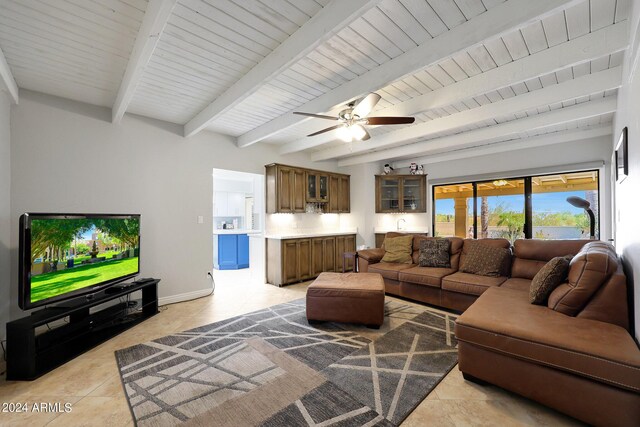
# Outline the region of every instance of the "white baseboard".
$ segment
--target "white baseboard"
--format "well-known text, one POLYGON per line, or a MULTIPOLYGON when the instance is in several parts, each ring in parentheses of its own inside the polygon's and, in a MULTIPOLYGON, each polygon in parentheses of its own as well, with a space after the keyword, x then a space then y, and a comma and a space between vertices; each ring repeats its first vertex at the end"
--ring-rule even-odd
POLYGON ((206 296, 211 294, 211 289, 204 289, 202 290, 194 291, 181 294, 164 297, 159 298, 158 303, 160 306, 170 304, 182 302, 187 301, 206 296))

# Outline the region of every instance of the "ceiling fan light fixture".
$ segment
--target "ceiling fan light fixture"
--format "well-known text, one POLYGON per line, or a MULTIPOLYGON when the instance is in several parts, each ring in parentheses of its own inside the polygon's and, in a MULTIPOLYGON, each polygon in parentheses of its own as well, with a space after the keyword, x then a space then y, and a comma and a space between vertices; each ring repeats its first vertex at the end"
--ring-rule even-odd
POLYGON ((356 124, 357 125, 351 125, 349 129, 352 136, 354 140, 360 141, 365 137, 366 133, 365 129, 360 125, 356 124))
POLYGON ((353 136, 351 131, 349 127, 348 126, 344 126, 337 129, 337 134, 338 138, 339 138, 345 142, 350 142, 353 140, 353 136))

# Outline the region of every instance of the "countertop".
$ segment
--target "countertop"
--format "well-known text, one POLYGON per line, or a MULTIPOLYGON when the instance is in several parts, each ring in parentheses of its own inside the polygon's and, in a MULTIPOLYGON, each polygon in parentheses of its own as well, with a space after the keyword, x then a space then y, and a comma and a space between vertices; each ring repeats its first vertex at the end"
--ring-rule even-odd
POLYGON ((247 229, 215 229, 213 232, 214 235, 229 234, 259 234, 263 231, 259 230, 247 229))
POLYGON ((402 229, 402 230, 383 228, 374 228, 374 233, 378 234, 391 232, 406 233, 425 233, 430 234, 429 230, 425 229, 402 229))
POLYGON ((271 234, 266 234, 264 238, 271 239, 281 240, 290 239, 304 238, 319 237, 327 236, 344 235, 350 235, 357 234, 357 230, 355 229, 353 230, 325 232, 309 232, 278 234, 275 233, 271 234))

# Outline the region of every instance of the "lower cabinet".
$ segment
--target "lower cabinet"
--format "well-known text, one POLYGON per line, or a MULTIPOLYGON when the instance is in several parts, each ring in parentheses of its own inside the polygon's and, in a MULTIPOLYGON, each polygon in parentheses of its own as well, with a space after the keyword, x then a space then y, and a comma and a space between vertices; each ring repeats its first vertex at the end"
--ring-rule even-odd
POLYGON ((249 268, 249 240, 247 234, 220 234, 216 236, 214 248, 214 268, 220 270, 231 270, 249 268))
POLYGON ((354 259, 350 257, 345 259, 344 258, 344 252, 354 252, 356 249, 356 242, 355 235, 346 235, 344 236, 337 236, 336 238, 335 253, 336 271, 342 271, 343 263, 344 261, 345 265, 345 271, 354 271, 354 259))
MULTIPOLYGON (((277 286, 309 280, 316 277, 323 272, 342 272, 343 253, 349 251, 355 251, 356 241, 356 235, 342 235, 340 236, 327 236, 297 239, 267 239, 267 279, 269 283, 277 286)), ((349 259, 347 267, 348 272, 353 270, 353 260, 349 259)))

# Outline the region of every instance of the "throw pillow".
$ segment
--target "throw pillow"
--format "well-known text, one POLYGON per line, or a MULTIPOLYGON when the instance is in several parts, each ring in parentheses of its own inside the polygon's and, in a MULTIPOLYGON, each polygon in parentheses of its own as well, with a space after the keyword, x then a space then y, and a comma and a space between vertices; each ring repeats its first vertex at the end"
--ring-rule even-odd
POLYGON ((451 268, 450 257, 450 252, 451 242, 447 239, 438 238, 436 239, 425 239, 420 242, 420 246, 418 262, 420 267, 451 268))
POLYGON ((530 286, 530 303, 535 304, 542 305, 547 303, 547 300, 552 291, 562 283, 567 277, 569 270, 569 260, 565 257, 555 257, 545 264, 534 277, 530 286))
POLYGON ((385 238, 384 243, 385 254, 381 260, 381 262, 392 263, 403 263, 412 264, 412 252, 413 236, 409 235, 405 236, 390 238, 385 238))
POLYGON ((465 254, 460 270, 462 272, 479 275, 493 277, 498 277, 504 275, 505 267, 511 255, 510 250, 485 244, 475 241, 469 245, 469 249, 465 254))

